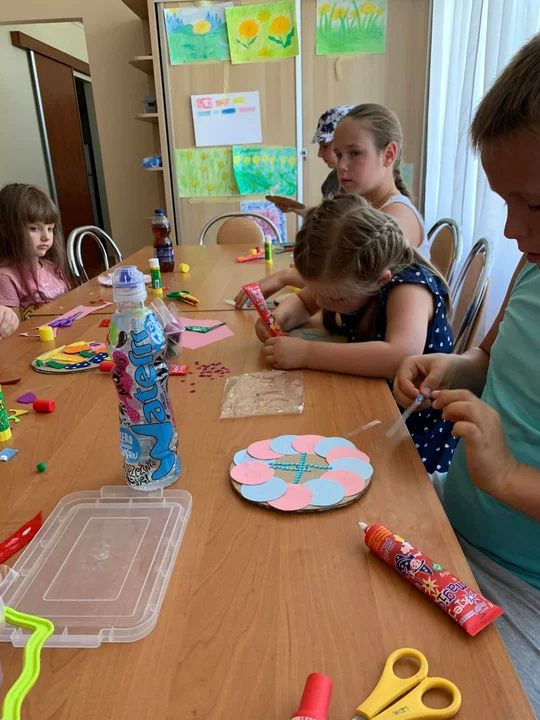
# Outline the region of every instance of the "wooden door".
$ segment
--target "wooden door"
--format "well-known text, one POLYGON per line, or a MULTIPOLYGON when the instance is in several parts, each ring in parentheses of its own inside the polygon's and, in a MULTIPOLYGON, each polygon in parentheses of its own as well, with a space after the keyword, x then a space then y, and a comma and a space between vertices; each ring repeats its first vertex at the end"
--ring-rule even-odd
MULTIPOLYGON (((37 53, 35 57, 43 109, 63 232, 66 239, 74 228, 84 225, 95 225, 89 185, 72 67, 37 53)), ((95 243, 88 241, 83 246, 83 261, 89 275, 93 275, 99 270, 101 255, 95 243)))

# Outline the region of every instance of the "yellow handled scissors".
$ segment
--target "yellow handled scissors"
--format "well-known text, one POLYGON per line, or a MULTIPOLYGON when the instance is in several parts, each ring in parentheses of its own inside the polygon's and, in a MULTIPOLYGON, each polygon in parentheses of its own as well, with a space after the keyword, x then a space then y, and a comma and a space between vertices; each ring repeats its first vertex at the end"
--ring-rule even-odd
POLYGON ((436 719, 443 720, 454 717, 460 708, 461 704, 461 694, 456 685, 446 679, 437 677, 428 678, 428 662, 425 656, 417 650, 409 648, 403 648, 395 651, 388 657, 381 677, 373 692, 357 709, 357 714, 354 720, 394 720, 398 717, 404 720, 425 720, 436 719), (452 699, 451 705, 443 709, 434 709, 425 705, 422 699, 425 693, 433 689, 440 689, 446 691, 452 699), (411 658, 419 662, 419 669, 415 674, 407 678, 399 678, 394 671, 394 666, 397 661, 405 658, 411 658))

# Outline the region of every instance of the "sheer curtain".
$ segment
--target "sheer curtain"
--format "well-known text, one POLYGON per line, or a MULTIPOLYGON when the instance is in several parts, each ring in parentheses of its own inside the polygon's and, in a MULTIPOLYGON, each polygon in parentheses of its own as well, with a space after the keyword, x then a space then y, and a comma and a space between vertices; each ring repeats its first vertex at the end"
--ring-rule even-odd
POLYGON ((440 217, 452 217, 462 226, 464 239, 464 257, 479 237, 487 237, 495 251, 490 290, 483 322, 482 335, 489 328, 499 309, 520 256, 516 243, 504 237, 505 205, 490 189, 478 158, 471 151, 468 139, 468 130, 478 103, 500 72, 519 48, 540 29, 540 0, 433 0, 433 8, 427 138, 425 198, 425 218, 428 229, 440 217))

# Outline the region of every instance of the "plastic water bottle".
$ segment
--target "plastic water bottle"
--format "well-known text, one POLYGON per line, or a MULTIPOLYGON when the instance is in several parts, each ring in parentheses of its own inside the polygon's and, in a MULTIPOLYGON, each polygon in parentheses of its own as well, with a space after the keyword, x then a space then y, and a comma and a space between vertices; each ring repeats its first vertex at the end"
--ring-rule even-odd
POLYGON ((125 461, 124 466, 125 479, 129 486, 139 490, 150 491, 170 485, 178 479, 181 471, 181 463, 178 454, 178 434, 168 391, 169 368, 165 361, 166 339, 164 331, 151 309, 144 305, 147 295, 143 275, 135 266, 124 266, 115 270, 112 281, 114 299, 117 304, 117 309, 110 324, 107 342, 109 354, 116 365, 111 372, 119 396, 120 428, 120 448, 125 461))

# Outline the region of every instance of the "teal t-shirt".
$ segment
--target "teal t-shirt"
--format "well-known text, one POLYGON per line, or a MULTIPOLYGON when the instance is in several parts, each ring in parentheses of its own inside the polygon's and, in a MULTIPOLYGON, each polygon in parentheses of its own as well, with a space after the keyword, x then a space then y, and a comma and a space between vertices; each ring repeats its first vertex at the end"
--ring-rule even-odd
MULTIPOLYGON (((540 272, 534 264, 526 263, 516 281, 497 337, 492 347, 488 373, 482 399, 499 412, 510 450, 521 463, 540 469, 540 272)), ((477 548, 526 582, 540 590, 540 523, 491 497, 474 486, 469 478, 466 461, 465 444, 460 441, 444 484, 444 506, 452 526, 477 548)))

